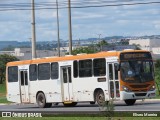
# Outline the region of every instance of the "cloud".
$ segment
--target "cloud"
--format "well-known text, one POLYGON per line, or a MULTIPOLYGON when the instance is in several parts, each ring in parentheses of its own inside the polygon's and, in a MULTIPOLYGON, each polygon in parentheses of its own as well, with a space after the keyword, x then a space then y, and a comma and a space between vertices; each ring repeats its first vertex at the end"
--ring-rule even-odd
MULTIPOLYGON (((97 34, 102 34, 102 36, 119 35, 134 35, 159 34, 160 26, 160 11, 159 4, 151 4, 149 5, 123 6, 106 7, 92 8, 77 8, 71 9, 72 15, 72 25, 73 39, 85 38, 92 37, 98 37, 97 34)), ((3 39, 10 40, 15 39, 20 41, 28 39, 31 35, 31 11, 29 10, 26 11, 20 10, 18 11, 0 11, 0 30, 1 28, 0 40, 5 40, 3 39)), ((56 9, 46 9, 44 10, 36 10, 36 31, 37 41, 48 40, 52 40, 57 38, 57 18, 56 9)), ((60 34, 60 38, 65 40, 68 39, 68 8, 64 9, 59 9, 59 16, 60 34)), ((31 3, 31 1, 21 0, 2 0, 3 4, 26 3, 31 3)), ((55 3, 55 0, 35 0, 36 3, 47 3, 49 2, 53 4, 55 3)), ((87 2, 83 0, 75 0, 71 2, 87 2)), ((58 0, 61 4, 68 1, 64 0, 58 0)), ((130 0, 124 3, 131 3, 136 1, 130 0)), ((94 0, 94 2, 101 2, 98 0, 94 0)), ((140 2, 139 0, 135 0, 138 2, 140 2)), ((119 3, 123 3, 120 0, 119 3)), ((93 3, 93 1, 89 1, 93 3)), ((148 0, 146 1, 152 1, 148 0)))
POLYGON ((155 28, 160 30, 160 20, 158 21, 157 20, 153 21, 153 23, 155 28))
POLYGON ((93 13, 88 12, 84 13, 85 12, 74 12, 73 17, 71 18, 76 19, 88 19, 97 18, 95 19, 104 17, 107 15, 102 14, 98 14, 91 12, 93 13))
MULTIPOLYGON (((54 8, 54 10, 40 10, 36 12, 37 14, 36 13, 37 19, 44 19, 42 20, 47 19, 45 20, 49 19, 47 20, 54 19, 57 17, 57 12, 54 8)), ((62 14, 59 14, 59 18, 61 15, 62 14)))

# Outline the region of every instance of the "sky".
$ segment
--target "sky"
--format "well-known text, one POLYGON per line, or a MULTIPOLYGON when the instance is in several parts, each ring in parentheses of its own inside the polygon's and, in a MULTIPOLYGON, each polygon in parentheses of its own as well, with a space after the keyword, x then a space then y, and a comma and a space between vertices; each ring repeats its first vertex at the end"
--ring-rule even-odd
MULTIPOLYGON (((160 35, 160 0, 70 0, 72 8, 71 9, 72 31, 72 39, 75 40, 91 38, 97 38, 101 37, 101 38, 109 36, 132 36, 155 35, 160 35), (148 3, 146 4, 136 4, 138 3, 148 3)), ((0 41, 30 41, 32 28, 31 30, 31 0, 0 0, 0 41)), ((35 0, 35 4, 36 34, 36 41, 57 41, 57 17, 56 0, 35 0)), ((68 22, 68 0, 58 0, 59 8, 58 13, 59 11, 59 27, 60 39, 67 40, 69 39, 68 22)))

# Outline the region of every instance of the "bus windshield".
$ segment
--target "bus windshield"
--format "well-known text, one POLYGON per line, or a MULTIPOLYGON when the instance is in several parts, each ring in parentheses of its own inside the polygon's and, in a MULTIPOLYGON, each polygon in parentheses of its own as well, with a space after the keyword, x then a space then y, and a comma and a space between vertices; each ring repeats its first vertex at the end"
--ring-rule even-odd
POLYGON ((154 80, 153 66, 153 62, 150 60, 147 61, 143 60, 128 60, 130 61, 125 61, 121 62, 120 66, 121 76, 121 77, 124 82, 137 83, 143 83, 148 82, 154 80))

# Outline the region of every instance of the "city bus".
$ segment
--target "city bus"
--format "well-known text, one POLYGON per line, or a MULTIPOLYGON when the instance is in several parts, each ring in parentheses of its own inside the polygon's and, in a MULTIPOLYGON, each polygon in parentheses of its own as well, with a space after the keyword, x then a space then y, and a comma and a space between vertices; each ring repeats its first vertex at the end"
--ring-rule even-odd
POLYGON ((154 67, 152 57, 150 51, 138 50, 124 50, 122 51, 107 51, 91 54, 68 55, 61 57, 52 57, 40 58, 29 60, 9 62, 6 66, 6 76, 7 100, 12 102, 21 103, 34 103, 38 105, 38 107, 43 108, 51 107, 53 103, 54 104, 62 103, 66 106, 74 106, 78 103, 83 102, 87 102, 91 104, 97 104, 101 106, 106 102, 112 100, 118 101, 123 100, 128 105, 134 105, 135 101, 140 99, 153 98, 155 97, 155 92, 154 67))

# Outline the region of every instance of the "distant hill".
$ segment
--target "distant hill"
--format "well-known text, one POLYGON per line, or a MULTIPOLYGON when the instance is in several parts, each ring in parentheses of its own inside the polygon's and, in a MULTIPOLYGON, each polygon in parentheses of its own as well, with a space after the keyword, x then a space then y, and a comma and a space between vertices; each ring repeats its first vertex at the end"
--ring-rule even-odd
POLYGON ((18 44, 18 42, 16 41, 0 41, 0 50, 6 47, 11 46, 17 46, 18 44))
MULTIPOLYGON (((16 47, 31 47, 31 42, 27 41, 22 42, 14 41, 0 41, 0 50, 3 50, 4 48, 11 47, 15 48, 16 47)), ((144 36, 108 36, 100 39, 108 40, 118 40, 131 38, 129 39, 133 38, 139 38, 146 39, 159 38, 160 40, 160 35, 153 35, 147 36, 148 35, 144 36)), ((38 48, 41 49, 52 49, 56 47, 57 47, 57 41, 37 41, 37 50, 38 48)), ((73 40, 73 45, 77 45, 77 43, 84 43, 84 41, 90 43, 94 41, 100 40, 98 39, 100 38, 85 38, 87 39, 73 40)), ((60 43, 61 41, 61 46, 67 46, 69 41, 67 40, 61 40, 60 43)))

